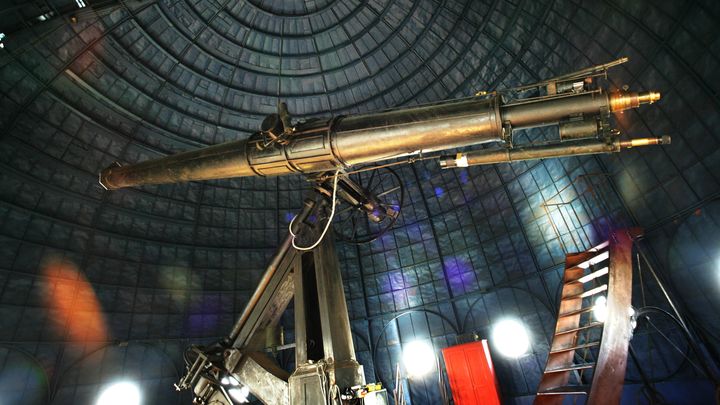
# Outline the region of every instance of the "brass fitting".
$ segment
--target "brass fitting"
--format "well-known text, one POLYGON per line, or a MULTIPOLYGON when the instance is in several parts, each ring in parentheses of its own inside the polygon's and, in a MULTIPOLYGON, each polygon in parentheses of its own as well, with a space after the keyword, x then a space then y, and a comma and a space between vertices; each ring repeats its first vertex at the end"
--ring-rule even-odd
POLYGON ((653 145, 666 145, 671 143, 671 137, 667 135, 661 137, 645 138, 638 138, 627 140, 623 140, 619 141, 619 145, 622 149, 626 149, 634 147, 653 145))
POLYGON ((636 108, 642 104, 651 104, 661 99, 661 94, 658 92, 652 91, 636 93, 622 92, 618 91, 616 92, 612 92, 609 96, 610 111, 614 112, 628 110, 626 109, 636 108))
POLYGON ((642 92, 638 94, 638 98, 639 104, 652 104, 657 101, 661 100, 661 93, 659 92, 652 91, 648 91, 646 92, 642 92))

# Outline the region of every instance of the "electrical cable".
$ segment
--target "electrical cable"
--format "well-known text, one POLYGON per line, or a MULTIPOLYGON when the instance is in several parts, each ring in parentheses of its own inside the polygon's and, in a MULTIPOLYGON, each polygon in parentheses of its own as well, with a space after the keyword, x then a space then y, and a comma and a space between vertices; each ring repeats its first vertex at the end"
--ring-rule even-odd
MULTIPOLYGON (((677 351, 680 355, 684 356, 686 361, 702 374, 704 373, 707 374, 707 370, 704 370, 691 359, 689 355, 683 352, 678 346, 673 343, 671 339, 667 336, 651 321, 649 317, 646 317, 646 322, 655 329, 658 334, 666 340, 671 347, 677 351)), ((707 375, 708 378, 711 378, 711 375, 707 375)))
POLYGON ((330 388, 329 393, 330 398, 329 399, 331 404, 337 404, 342 405, 342 402, 340 389, 337 384, 333 384, 330 388))
POLYGON ((640 361, 638 359, 631 345, 628 351, 631 359, 635 364, 640 374, 643 387, 638 391, 636 403, 640 404, 640 393, 647 399, 649 404, 654 405, 669 405, 660 392, 653 386, 653 382, 650 381, 640 365, 640 361))
POLYGON ((424 156, 421 154, 404 160, 382 164, 373 165, 346 172, 346 175, 354 174, 385 168, 406 164, 412 164, 419 161, 439 159, 443 156, 439 154, 428 156, 424 156))
MULTIPOLYGON (((660 378, 656 377, 647 379, 652 383, 667 381, 679 373, 687 363, 697 370, 699 366, 690 358, 691 353, 694 353, 697 359, 701 359, 698 349, 695 347, 687 330, 683 328, 683 324, 673 315, 669 312, 658 307, 650 306, 637 309, 636 314, 638 321, 648 321, 648 325, 652 326, 658 333, 661 337, 670 343, 670 346, 682 356, 682 361, 675 370, 666 376, 660 378), (683 334, 689 345, 684 352, 671 342, 668 336, 663 333, 653 324, 647 319, 647 314, 653 312, 665 316, 675 323, 675 324, 683 334)), ((707 368, 705 364, 701 362, 701 373, 707 377, 718 387, 720 387, 714 380, 710 372, 707 368)), ((627 378, 628 381, 635 383, 642 382, 638 380, 627 378)))
POLYGON ((334 177, 332 199, 331 211, 324 229, 317 241, 310 246, 306 247, 301 247, 296 245, 295 240, 297 235, 292 230, 295 220, 297 216, 292 219, 290 223, 288 228, 293 240, 291 240, 293 248, 300 251, 308 251, 313 249, 318 246, 325 236, 331 224, 335 214, 336 205, 337 199, 336 201, 337 186, 340 170, 339 168, 335 173, 334 177))

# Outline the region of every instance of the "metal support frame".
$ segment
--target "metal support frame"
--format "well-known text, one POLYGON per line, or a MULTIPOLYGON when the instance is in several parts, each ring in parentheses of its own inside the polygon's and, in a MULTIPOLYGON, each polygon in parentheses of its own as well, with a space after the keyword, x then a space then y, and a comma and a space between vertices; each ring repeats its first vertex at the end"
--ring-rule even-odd
POLYGON ((303 255, 301 272, 295 273, 296 294, 295 299, 296 358, 297 369, 290 378, 291 394, 292 403, 314 403, 315 397, 307 398, 307 380, 314 381, 319 370, 326 374, 328 387, 350 387, 365 384, 363 367, 356 361, 343 287, 333 241, 326 237, 316 249, 303 255))
MULTIPOLYGON (((198 358, 178 384, 178 389, 191 388, 201 404, 231 404, 227 389, 221 383, 223 377, 234 378, 249 389, 252 394, 265 404, 280 405, 325 403, 329 395, 336 394, 341 389, 365 384, 363 368, 356 360, 341 276, 333 239, 327 236, 314 250, 302 252, 292 247, 292 235, 288 234, 268 266, 249 302, 228 336, 219 344, 220 350, 204 352, 197 350, 198 358), (293 298, 295 302, 296 369, 291 375, 281 368, 264 351, 267 345, 267 338, 277 326, 283 313, 293 298), (213 361, 213 353, 222 352, 222 361, 213 361)), ((318 238, 327 218, 323 215, 327 201, 321 197, 306 200, 303 209, 293 222, 293 233, 313 239, 318 238)))

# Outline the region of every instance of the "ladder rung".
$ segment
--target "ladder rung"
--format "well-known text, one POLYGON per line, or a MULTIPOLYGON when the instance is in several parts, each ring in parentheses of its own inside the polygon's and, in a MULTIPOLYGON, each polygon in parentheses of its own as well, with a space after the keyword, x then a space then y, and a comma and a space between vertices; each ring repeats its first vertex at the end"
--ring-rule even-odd
POLYGON ((581 277, 575 280, 572 280, 565 283, 565 284, 582 283, 586 283, 592 280, 608 274, 609 268, 607 267, 603 267, 605 268, 600 269, 588 274, 581 277))
POLYGON ((567 386, 555 387, 543 390, 537 393, 537 395, 587 395, 590 389, 589 385, 575 385, 573 386, 567 386))
POLYGON ((582 277, 577 280, 578 282, 585 283, 594 279, 605 275, 608 274, 609 269, 608 267, 604 267, 604 268, 597 270, 582 277))
MULTIPOLYGON (((544 370, 541 387, 558 384, 558 379, 563 379, 567 385, 568 373, 584 370, 593 370, 597 364, 593 362, 586 362, 575 364, 572 359, 572 351, 587 349, 601 346, 599 341, 588 341, 590 336, 583 338, 584 343, 578 344, 579 331, 587 330, 597 327, 603 328, 603 322, 586 319, 583 326, 579 326, 580 315, 594 311, 593 305, 583 307, 582 304, 589 304, 583 299, 608 291, 608 283, 598 286, 584 285, 589 282, 609 274, 610 244, 608 240, 599 245, 582 253, 567 255, 565 273, 563 277, 563 296, 561 300, 561 308, 558 312, 556 331, 553 337, 553 345, 559 347, 571 344, 575 346, 564 347, 549 351, 546 367, 553 366, 544 370), (575 316, 579 318, 561 319, 575 316)), ((562 401, 562 395, 588 395, 590 391, 590 385, 568 385, 546 388, 538 391, 537 396, 559 395, 558 401, 562 401)))
POLYGON ((570 347, 553 350, 550 351, 549 354, 553 354, 558 353, 570 351, 587 348, 598 346, 599 346, 599 342, 591 342, 570 347))
POLYGON ((588 329, 599 326, 601 326, 604 324, 601 322, 594 322, 583 326, 570 329, 556 332, 555 335, 556 336, 569 333, 576 332, 588 329))
POLYGON ((577 268, 586 269, 591 266, 599 263, 609 258, 609 250, 603 250, 603 251, 592 257, 572 267, 573 268, 577 268))
POLYGON ((563 297, 560 299, 565 300, 584 298, 589 297, 607 290, 607 284, 603 284, 603 285, 596 287, 592 289, 579 294, 572 295, 567 297, 563 297))
POLYGON ((609 240, 607 240, 594 247, 587 250, 587 252, 593 252, 602 250, 608 247, 609 245, 609 240))
POLYGON ((595 363, 585 363, 583 364, 572 364, 574 365, 560 367, 547 370, 545 370, 545 373, 552 373, 572 371, 577 370, 594 368, 595 367, 595 363))
POLYGON ((585 307, 580 309, 568 312, 561 314, 559 314, 559 318, 577 315, 592 311, 595 308, 592 306, 588 306, 590 307, 585 307))

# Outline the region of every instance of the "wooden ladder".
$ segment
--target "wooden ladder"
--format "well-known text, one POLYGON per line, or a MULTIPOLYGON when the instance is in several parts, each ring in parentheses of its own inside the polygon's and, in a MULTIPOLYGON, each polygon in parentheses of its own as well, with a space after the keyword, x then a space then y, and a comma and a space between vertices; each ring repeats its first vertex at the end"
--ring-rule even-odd
POLYGON ((567 255, 557 322, 546 365, 534 403, 539 405, 561 404, 567 396, 583 396, 587 404, 616 404, 620 402, 625 373, 628 347, 632 332, 630 311, 632 286, 632 240, 629 231, 617 231, 605 242, 585 252, 567 255), (596 299, 603 295, 606 300, 604 320, 600 316, 600 310, 594 311, 596 299))

